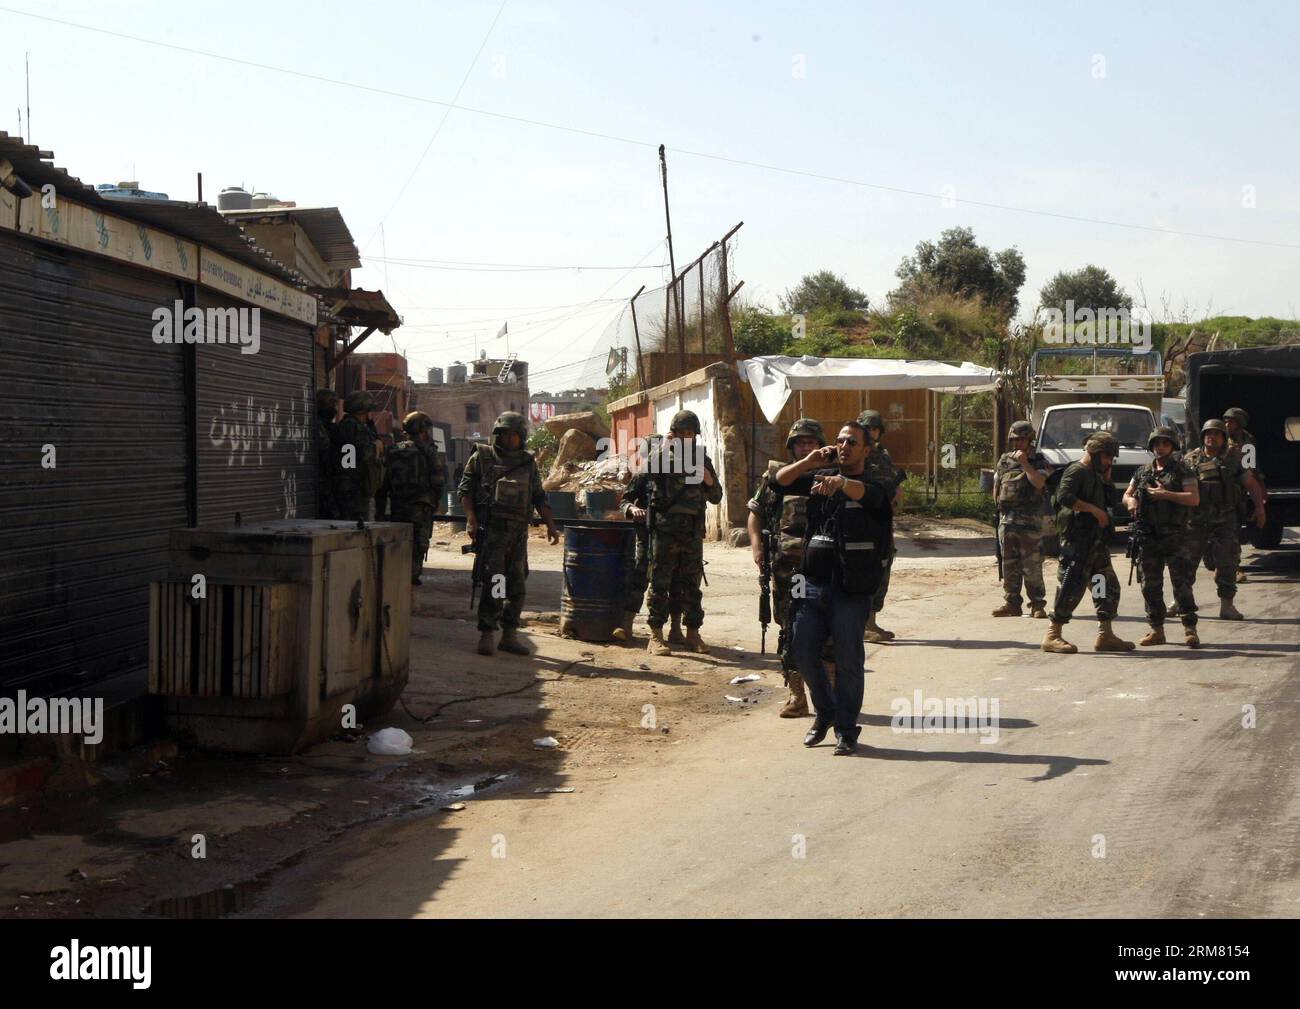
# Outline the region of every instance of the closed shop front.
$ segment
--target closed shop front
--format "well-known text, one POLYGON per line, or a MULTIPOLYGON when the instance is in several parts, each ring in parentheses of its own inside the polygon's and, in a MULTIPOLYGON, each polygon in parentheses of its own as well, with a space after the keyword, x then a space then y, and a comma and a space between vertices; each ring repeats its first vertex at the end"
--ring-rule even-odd
POLYGON ((188 432, 185 381, 185 347, 152 342, 153 311, 183 295, 183 282, 108 259, 28 240, 12 232, 0 231, 0 372, 5 378, 0 404, 0 642, 0 691, 51 692, 85 687, 147 664, 149 583, 165 573, 169 529, 187 524, 186 473, 188 432))
MULTIPOLYGON (((314 434, 313 333, 310 325, 261 310, 257 353, 242 353, 238 344, 208 344, 197 347, 197 393, 198 523, 202 526, 232 525, 238 512, 244 522, 316 517, 316 494, 314 434)), ((239 303, 200 287, 199 304, 203 309, 237 307, 239 303)))

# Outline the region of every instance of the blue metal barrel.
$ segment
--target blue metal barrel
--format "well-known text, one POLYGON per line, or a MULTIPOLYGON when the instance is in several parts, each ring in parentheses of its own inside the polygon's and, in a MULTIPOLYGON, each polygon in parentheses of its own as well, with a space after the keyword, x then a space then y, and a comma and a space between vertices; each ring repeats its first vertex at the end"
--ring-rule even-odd
POLYGON ((564 560, 560 628, 562 634, 590 641, 607 641, 622 621, 626 582, 634 560, 635 537, 632 523, 615 521, 567 522, 564 528, 564 560))
POLYGON ((576 496, 574 492, 556 490, 547 492, 547 496, 554 518, 567 520, 577 518, 576 496))

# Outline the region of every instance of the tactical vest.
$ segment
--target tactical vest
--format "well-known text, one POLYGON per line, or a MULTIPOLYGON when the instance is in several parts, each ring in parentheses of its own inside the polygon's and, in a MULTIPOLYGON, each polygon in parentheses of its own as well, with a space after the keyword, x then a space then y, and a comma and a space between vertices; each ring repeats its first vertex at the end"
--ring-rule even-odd
POLYGON ((849 595, 871 595, 879 588, 888 558, 892 527, 888 491, 882 489, 886 496, 885 504, 876 509, 869 508, 865 500, 855 502, 842 493, 826 498, 819 495, 808 503, 808 525, 801 570, 812 584, 831 585, 849 595))
MULTIPOLYGON (((999 460, 995 474, 997 490, 997 500, 1000 510, 1018 512, 1032 512, 1036 514, 1041 507, 1043 492, 1035 488, 1028 478, 1015 453, 1006 453, 999 460)), ((1032 455, 1029 463, 1037 468, 1045 462, 1039 455, 1032 455)))
MULTIPOLYGON (((1154 525, 1156 531, 1167 531, 1186 528, 1190 519, 1191 509, 1168 500, 1156 500, 1145 494, 1141 502, 1141 519, 1154 525)), ((1158 471, 1151 462, 1139 469, 1134 478, 1138 487, 1149 487, 1154 483, 1173 491, 1186 490, 1186 487, 1179 488, 1172 485, 1178 482, 1179 466, 1175 464, 1158 471)))
POLYGON ((374 497, 379 490, 383 477, 383 465, 377 454, 375 434, 368 425, 348 415, 339 424, 337 429, 340 455, 339 476, 345 483, 353 485, 366 497, 374 497), (354 467, 349 468, 342 467, 342 454, 350 444, 355 451, 354 467))
POLYGON ((768 476, 769 486, 765 496, 769 510, 768 521, 773 522, 777 540, 777 548, 782 561, 793 570, 798 570, 802 561, 807 524, 808 496, 779 491, 775 479, 775 473, 783 465, 778 462, 770 462, 768 476))
POLYGON ((1202 449, 1197 449, 1187 455, 1184 461, 1195 473, 1199 484, 1201 514, 1221 513, 1234 510, 1238 507, 1241 488, 1236 478, 1241 474, 1233 465, 1234 456, 1227 452, 1212 458, 1202 449))
POLYGON ((650 506, 655 512, 655 528, 681 535, 694 533, 703 526, 707 497, 700 470, 687 476, 680 465, 668 451, 660 451, 650 482, 650 506))
POLYGON ((435 477, 433 467, 432 453, 412 439, 397 443, 387 454, 389 487, 394 504, 404 505, 419 501, 433 505, 435 477))
POLYGON ((532 511, 532 492, 535 463, 532 454, 523 450, 506 453, 499 452, 494 446, 481 445, 477 447, 480 469, 480 494, 488 499, 492 519, 510 522, 528 522, 532 511))

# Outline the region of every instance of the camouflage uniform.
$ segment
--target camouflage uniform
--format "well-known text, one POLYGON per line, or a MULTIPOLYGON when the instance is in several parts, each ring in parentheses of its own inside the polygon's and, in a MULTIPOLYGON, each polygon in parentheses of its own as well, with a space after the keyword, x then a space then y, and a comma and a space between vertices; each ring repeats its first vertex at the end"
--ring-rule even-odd
MULTIPOLYGON (((1193 538, 1188 535, 1192 509, 1176 503, 1151 499, 1144 491, 1138 521, 1142 523, 1147 538, 1141 552, 1140 563, 1142 590, 1148 622, 1153 629, 1162 628, 1167 614, 1163 593, 1164 570, 1167 566, 1180 618, 1185 628, 1192 629, 1197 625, 1197 609, 1192 590, 1197 555, 1193 538)), ((1172 492, 1185 491, 1195 484, 1197 477, 1184 461, 1173 460, 1172 455, 1164 467, 1158 469, 1154 461, 1141 466, 1133 478, 1129 489, 1148 488, 1157 484, 1172 492)), ((1157 429, 1151 440, 1160 435, 1169 429, 1157 429)))
MULTIPOLYGON (((704 619, 700 583, 704 573, 703 540, 705 529, 705 505, 721 502, 722 490, 712 466, 705 455, 703 461, 713 477, 713 484, 706 486, 698 469, 692 476, 685 473, 680 454, 682 450, 694 452, 698 439, 689 442, 672 439, 652 454, 650 469, 650 498, 653 521, 650 532, 649 595, 649 626, 658 629, 669 619, 674 594, 680 602, 685 628, 698 630, 704 619)), ((672 430, 682 430, 681 424, 693 425, 698 437, 699 421, 688 410, 674 417, 672 430)))
MULTIPOLYGON (((504 451, 495 438, 492 445, 478 445, 465 466, 458 490, 459 496, 471 498, 482 530, 481 551, 481 584, 478 623, 479 632, 494 632, 500 626, 511 631, 519 626, 528 575, 527 548, 529 520, 534 509, 541 513, 547 506, 547 499, 534 458, 527 450, 504 451), (504 600, 500 598, 497 575, 505 575, 504 600)), ((512 416, 526 429, 523 417, 507 414, 497 421, 497 430, 507 425, 502 422, 512 416)))
POLYGON ((1058 510, 1056 518, 1062 553, 1058 574, 1058 587, 1050 618, 1053 624, 1066 624, 1086 592, 1092 592, 1094 577, 1102 575, 1105 589, 1092 594, 1098 621, 1109 623, 1115 617, 1120 597, 1120 582, 1113 568, 1103 529, 1097 530, 1086 556, 1078 558, 1083 567, 1084 576, 1067 587, 1063 586, 1066 569, 1095 528, 1092 517, 1072 512, 1072 505, 1080 499, 1108 511, 1106 484, 1102 477, 1077 461, 1069 465, 1062 476, 1056 499, 1058 510))
POLYGON ((1237 503, 1248 476, 1241 463, 1240 455, 1226 448, 1217 456, 1211 456, 1202 447, 1194 449, 1184 457, 1184 463, 1195 474, 1200 486, 1200 506, 1192 517, 1192 576, 1194 580, 1198 562, 1203 558, 1206 568, 1214 572, 1218 598, 1232 600, 1236 593, 1236 578, 1241 558, 1240 523, 1237 503))
POLYGON ((386 482, 391 511, 391 520, 397 522, 411 522, 413 527, 412 584, 418 584, 430 541, 434 516, 441 501, 445 479, 444 463, 434 444, 420 437, 421 433, 432 429, 432 421, 423 413, 413 412, 404 419, 402 435, 406 436, 389 451, 386 482))
MULTIPOLYGON (((629 571, 624 601, 624 612, 634 616, 639 613, 644 601, 649 584, 650 534, 647 523, 638 522, 634 524, 635 540, 634 562, 629 571)), ((635 475, 619 501, 624 513, 628 517, 631 506, 648 508, 650 500, 650 475, 644 472, 635 475)), ((675 620, 681 615, 680 602, 676 594, 670 592, 670 610, 675 620)))
MULTIPOLYGON (((1016 452, 1007 452, 1001 456, 996 465, 994 479, 994 498, 1000 510, 997 533, 1001 547, 1004 596, 1009 609, 1019 611, 1022 605, 1021 589, 1023 585, 1031 610, 1040 610, 1046 607, 1046 591, 1042 570, 1041 544, 1043 507, 1045 490, 1036 489, 1027 477, 1016 452)), ((1029 456, 1029 464, 1033 469, 1046 474, 1052 469, 1042 453, 1034 451, 1029 456)))
POLYGON ((356 416, 373 408, 373 401, 368 393, 355 392, 348 395, 344 405, 347 415, 338 425, 338 455, 334 470, 334 495, 340 519, 370 521, 372 503, 383 481, 383 469, 374 428, 356 416))
POLYGON ((802 681, 792 654, 793 581, 802 564, 804 541, 807 524, 807 495, 792 494, 776 482, 775 474, 784 465, 773 460, 748 504, 748 509, 759 516, 765 528, 774 534, 776 550, 769 559, 773 588, 773 619, 782 630, 779 653, 786 683, 792 692, 802 692, 802 681))
POLYGON ((336 419, 337 407, 337 396, 331 389, 317 390, 315 398, 317 419, 316 428, 317 482, 318 492, 317 517, 321 519, 336 519, 341 516, 335 496, 336 482, 336 469, 339 459, 338 426, 336 419))

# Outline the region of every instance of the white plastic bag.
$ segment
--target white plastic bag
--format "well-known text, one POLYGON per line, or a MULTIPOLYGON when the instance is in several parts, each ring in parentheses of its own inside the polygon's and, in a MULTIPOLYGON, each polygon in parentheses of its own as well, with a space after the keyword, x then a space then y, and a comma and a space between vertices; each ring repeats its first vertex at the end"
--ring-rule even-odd
POLYGON ((369 736, 367 747, 368 751, 373 754, 398 756, 411 754, 414 739, 405 731, 391 726, 369 736))

